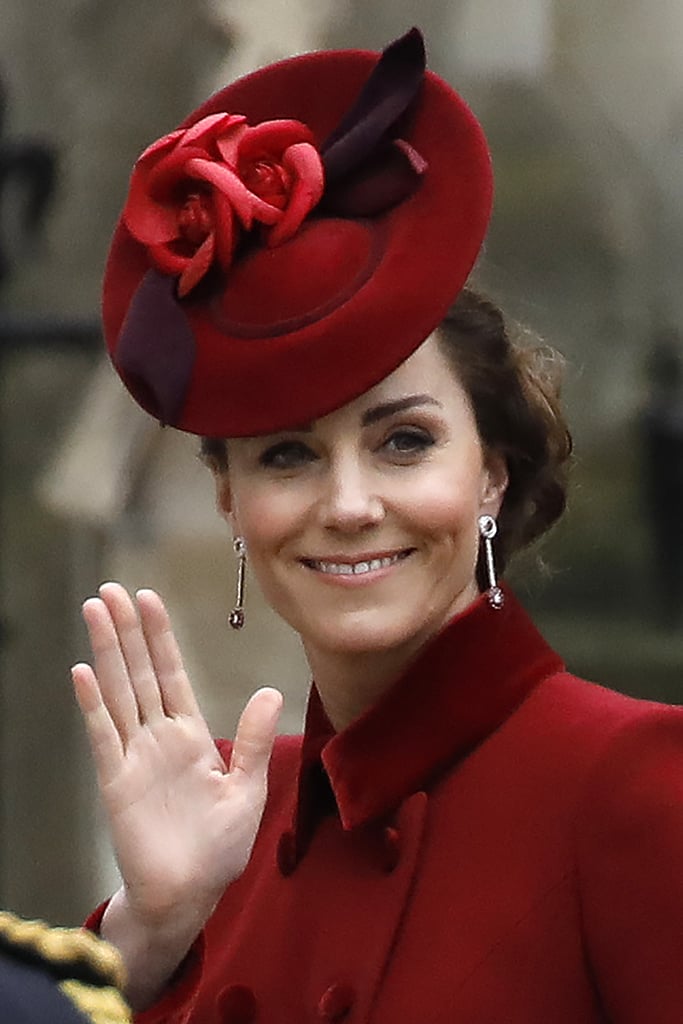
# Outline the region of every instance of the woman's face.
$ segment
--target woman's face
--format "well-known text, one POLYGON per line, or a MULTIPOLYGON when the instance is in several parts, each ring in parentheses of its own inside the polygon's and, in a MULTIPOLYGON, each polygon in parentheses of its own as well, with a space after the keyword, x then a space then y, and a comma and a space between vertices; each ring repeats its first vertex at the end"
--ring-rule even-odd
POLYGON ((308 653, 362 654, 400 647, 415 650, 478 595, 475 572, 478 549, 478 515, 498 513, 507 480, 503 458, 484 454, 467 396, 433 334, 408 360, 383 381, 346 406, 304 427, 272 435, 229 441, 229 470, 219 478, 219 501, 235 532, 246 540, 250 564, 273 608, 300 634, 308 653))

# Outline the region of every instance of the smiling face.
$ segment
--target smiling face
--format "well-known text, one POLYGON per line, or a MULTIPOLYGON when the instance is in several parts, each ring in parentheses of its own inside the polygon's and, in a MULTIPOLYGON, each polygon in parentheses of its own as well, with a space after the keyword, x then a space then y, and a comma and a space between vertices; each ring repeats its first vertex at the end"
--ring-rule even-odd
POLYGON ((228 445, 229 469, 218 478, 220 503, 236 534, 245 538, 251 565, 271 606, 300 634, 311 661, 326 655, 355 655, 401 650, 410 655, 478 595, 475 572, 479 544, 477 519, 482 512, 497 514, 507 479, 502 457, 484 453, 468 398, 433 335, 389 377, 352 402, 304 428, 265 437, 231 440, 228 445))

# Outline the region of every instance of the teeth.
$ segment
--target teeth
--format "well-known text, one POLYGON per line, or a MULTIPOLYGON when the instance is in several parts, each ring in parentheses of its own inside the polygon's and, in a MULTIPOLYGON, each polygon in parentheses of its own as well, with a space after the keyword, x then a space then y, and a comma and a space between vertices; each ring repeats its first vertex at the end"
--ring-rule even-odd
POLYGON ((313 568, 324 573, 335 575, 357 575, 366 573, 384 568, 396 563, 404 557, 404 552, 389 556, 355 563, 339 563, 325 562, 312 560, 310 564, 313 568))

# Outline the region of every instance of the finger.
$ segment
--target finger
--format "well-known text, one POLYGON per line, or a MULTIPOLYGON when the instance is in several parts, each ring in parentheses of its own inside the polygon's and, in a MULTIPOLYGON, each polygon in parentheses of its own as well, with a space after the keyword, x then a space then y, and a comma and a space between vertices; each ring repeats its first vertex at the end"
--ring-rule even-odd
POLYGON ((102 585, 99 589, 100 597, 107 606, 116 630, 120 648, 137 704, 140 722, 152 723, 163 716, 162 699, 147 643, 136 608, 127 591, 119 584, 110 582, 102 585))
POLYGON ((87 629, 94 660, 94 670, 102 699, 125 745, 139 725, 137 701, 129 679, 128 672, 120 647, 115 626, 105 602, 98 598, 90 598, 83 604, 82 613, 87 629))
POLYGON ((255 781, 264 782, 276 733, 276 729, 283 703, 282 693, 268 686, 255 692, 245 706, 239 721, 234 741, 229 771, 241 772, 255 781))
POLYGON ((155 591, 143 588, 136 593, 142 626, 161 695, 164 710, 167 715, 201 715, 194 693, 184 668, 181 654, 164 603, 155 591))
POLYGON ((82 662, 72 667, 71 672, 76 698, 83 717, 100 784, 105 785, 114 777, 123 757, 124 751, 120 736, 116 726, 104 703, 95 674, 90 666, 82 662))

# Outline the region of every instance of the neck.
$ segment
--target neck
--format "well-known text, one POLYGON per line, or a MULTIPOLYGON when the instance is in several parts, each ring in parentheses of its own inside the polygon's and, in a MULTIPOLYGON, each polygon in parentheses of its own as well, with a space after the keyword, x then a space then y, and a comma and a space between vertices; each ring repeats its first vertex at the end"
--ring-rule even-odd
POLYGON ((306 647, 307 659, 326 714, 337 733, 341 731, 380 699, 413 660, 423 643, 415 643, 409 646, 376 652, 342 652, 312 651, 306 647))
POLYGON ((445 616, 436 622, 426 619, 423 630, 394 646, 372 650, 352 650, 322 648, 309 643, 302 637, 307 659, 326 714, 337 732, 342 730, 379 700, 415 659, 421 649, 455 615, 462 611, 480 595, 473 579, 471 585, 462 591, 445 616))

